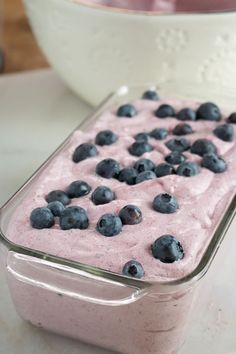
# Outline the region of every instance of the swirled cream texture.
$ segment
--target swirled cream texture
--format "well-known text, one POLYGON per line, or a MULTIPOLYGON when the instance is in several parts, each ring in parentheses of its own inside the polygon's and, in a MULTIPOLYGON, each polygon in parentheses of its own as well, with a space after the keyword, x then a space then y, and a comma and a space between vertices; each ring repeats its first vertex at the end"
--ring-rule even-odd
MULTIPOLYGON (((195 133, 185 136, 191 143, 200 138, 207 138, 216 145, 219 155, 225 159, 228 167, 227 172, 216 174, 207 169, 202 167, 198 175, 191 177, 182 177, 175 174, 151 180, 132 186, 122 183, 115 179, 105 179, 96 174, 95 170, 98 162, 105 158, 111 157, 119 161, 122 167, 130 166, 140 158, 130 155, 127 148, 133 143, 135 134, 142 132, 149 132, 155 128, 167 128, 169 133, 165 140, 156 140, 150 137, 150 143, 153 147, 153 151, 146 153, 141 157, 151 159, 156 165, 164 161, 165 156, 170 152, 164 143, 173 137, 172 130, 180 121, 173 117, 162 119, 155 117, 154 110, 164 103, 171 104, 177 111, 184 107, 190 107, 197 110, 199 103, 169 99, 162 99, 156 102, 141 99, 133 102, 139 113, 134 118, 121 118, 116 116, 116 109, 104 112, 88 132, 76 130, 62 151, 55 156, 35 181, 33 187, 14 214, 8 227, 8 238, 15 243, 51 254, 102 268, 113 272, 122 273, 122 268, 127 261, 134 259, 141 263, 145 272, 145 279, 158 280, 177 279, 189 274, 198 264, 230 200, 235 192, 236 184, 236 149, 235 140, 231 142, 222 141, 213 134, 213 129, 223 122, 202 121, 204 120, 188 121, 195 133), (83 207, 86 211, 90 222, 88 229, 84 230, 73 229, 65 231, 60 229, 58 219, 52 228, 40 230, 33 229, 30 224, 29 217, 32 210, 37 207, 48 206, 44 198, 50 191, 58 189, 65 190, 68 185, 75 180, 85 180, 93 189, 102 185, 110 187, 116 195, 116 199, 106 205, 94 205, 91 199, 91 193, 84 197, 72 199, 71 204, 83 207), (101 216, 106 213, 119 213, 120 209, 128 204, 134 204, 142 210, 143 220, 139 225, 124 225, 121 233, 113 237, 105 237, 96 231, 96 223, 101 216), (170 234, 174 236, 181 242, 185 254, 183 259, 170 264, 163 263, 152 256, 151 245, 156 239, 165 234, 170 234), (94 142, 96 134, 103 129, 110 129, 120 137, 114 144, 107 146, 98 146, 98 156, 76 163, 72 161, 73 152, 78 145, 85 142, 94 142), (152 209, 152 201, 156 195, 167 192, 175 196, 178 200, 179 208, 175 214, 161 214, 152 209)), ((184 153, 188 160, 197 162, 200 166, 201 157, 188 151, 184 153)))

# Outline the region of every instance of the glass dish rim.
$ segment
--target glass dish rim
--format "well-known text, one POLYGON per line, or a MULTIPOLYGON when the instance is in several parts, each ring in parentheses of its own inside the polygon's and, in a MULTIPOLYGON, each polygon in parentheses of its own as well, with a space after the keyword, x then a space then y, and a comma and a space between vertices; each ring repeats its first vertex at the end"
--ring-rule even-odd
MULTIPOLYGON (((168 289, 189 285, 190 286, 205 275, 217 253, 219 248, 236 213, 236 194, 234 194, 224 214, 219 222, 207 247, 200 261, 192 271, 183 277, 172 280, 159 281, 141 280, 132 278, 97 267, 74 261, 68 259, 18 245, 10 241, 4 233, 0 224, 0 242, 6 247, 8 251, 12 251, 25 256, 33 257, 52 264, 58 264, 67 267, 101 278, 132 287, 138 288, 142 290, 154 286, 159 288, 168 289)), ((9 208, 8 206, 28 185, 55 156, 61 151, 75 131, 83 127, 86 127, 86 124, 91 123, 97 115, 101 114, 103 110, 110 101, 115 98, 123 95, 133 89, 142 89, 144 92, 148 88, 156 88, 162 84, 166 84, 169 82, 159 82, 158 85, 123 86, 109 95, 97 106, 93 109, 91 113, 84 117, 80 123, 58 147, 39 167, 26 181, 3 205, 0 209, 0 222, 5 209, 9 208)))
POLYGON ((161 16, 162 17, 166 16, 170 17, 177 16, 190 16, 190 15, 198 17, 202 15, 211 15, 209 16, 216 15, 222 15, 236 13, 236 9, 222 10, 216 11, 218 10, 202 11, 196 11, 192 12, 188 11, 173 12, 153 11, 149 11, 141 10, 141 11, 129 9, 115 8, 106 6, 101 4, 91 3, 85 3, 84 0, 69 0, 70 2, 75 4, 76 5, 80 5, 84 7, 101 11, 113 13, 121 15, 130 15, 139 16, 137 15, 152 17, 157 17, 161 16))

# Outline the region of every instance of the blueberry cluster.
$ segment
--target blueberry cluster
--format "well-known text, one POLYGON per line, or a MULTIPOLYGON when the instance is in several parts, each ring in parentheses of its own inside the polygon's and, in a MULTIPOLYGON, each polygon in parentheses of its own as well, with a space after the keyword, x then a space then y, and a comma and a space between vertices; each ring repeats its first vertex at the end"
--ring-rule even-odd
POLYGON ((55 217, 59 217, 59 225, 62 230, 66 230, 74 228, 81 229, 85 229, 89 226, 89 222, 86 211, 82 208, 78 206, 73 206, 67 207, 68 204, 70 204, 72 198, 77 198, 82 197, 90 193, 91 187, 84 181, 79 180, 73 182, 67 187, 65 191, 59 190, 54 190, 49 193, 45 198, 48 204, 47 207, 41 207, 34 209, 31 213, 30 218, 31 226, 36 229, 51 228, 55 223, 55 217))
POLYGON ((72 157, 73 162, 78 163, 86 159, 90 158, 95 157, 98 155, 98 151, 96 145, 102 146, 114 144, 118 139, 118 137, 115 133, 110 130, 103 130, 98 133, 95 138, 95 144, 91 143, 84 143, 79 145, 75 150, 72 157))
POLYGON ((190 177, 197 175, 200 171, 200 166, 193 162, 189 161, 185 161, 186 157, 177 151, 176 151, 166 156, 166 162, 161 163, 156 166, 150 159, 140 159, 135 162, 133 166, 129 166, 122 169, 121 168, 119 163, 113 159, 109 158, 101 161, 97 164, 96 169, 97 174, 104 178, 115 178, 121 182, 125 182, 129 185, 133 185, 141 183, 145 181, 162 177, 169 175, 176 174, 181 176, 190 177), (179 165, 176 169, 174 165, 179 165))
POLYGON ((127 205, 121 209, 118 215, 110 213, 105 214, 101 216, 97 223, 97 231, 101 234, 107 237, 110 237, 118 235, 122 230, 123 225, 134 225, 140 223, 142 220, 142 214, 141 209, 134 205, 127 205))
MULTIPOLYGON (((162 163, 155 167, 153 163, 147 159, 141 159, 146 162, 143 171, 138 170, 135 166, 131 166, 121 169, 120 163, 111 158, 104 159, 97 164, 96 169, 96 173, 105 178, 115 178, 122 182, 132 185, 148 180, 161 177, 175 173, 181 176, 189 177, 194 176, 200 172, 200 166, 192 162, 186 161, 186 157, 183 153, 188 150, 192 153, 202 156, 202 166, 216 173, 224 172, 227 168, 225 161, 217 154, 217 149, 211 141, 204 139, 199 139, 194 142, 192 146, 188 140, 182 136, 194 133, 192 127, 186 123, 181 123, 176 125, 172 132, 172 134, 180 137, 170 139, 164 143, 171 152, 165 158, 166 163, 162 163), (173 165, 180 165, 176 170, 173 165)), ((189 120, 203 120, 220 121, 222 116, 218 106, 211 102, 207 102, 200 105, 196 112, 190 108, 183 108, 178 112, 171 106, 167 104, 161 104, 154 113, 156 117, 160 118, 175 117, 180 120, 184 121, 189 120)), ((135 141, 128 149, 130 154, 137 157, 141 157, 144 153, 153 151, 153 147, 149 142, 149 138, 160 140, 166 139, 168 135, 168 131, 163 128, 156 128, 150 132, 140 132, 134 136, 135 141)), ((88 158, 98 156, 98 151, 95 144, 89 143, 85 143, 78 146, 75 150, 73 156, 73 162, 79 162, 88 158)), ((234 132, 233 128, 230 124, 226 123, 217 126, 213 131, 213 134, 223 141, 232 141, 234 132)), ((118 139, 118 136, 110 130, 105 130, 98 133, 95 139, 95 143, 101 146, 114 144, 118 139)), ((134 118, 138 113, 137 109, 131 104, 124 104, 117 109, 117 117, 134 118)), ((157 101, 159 97, 155 90, 149 90, 144 93, 142 98, 145 99, 157 101)), ((234 124, 236 113, 232 113, 227 121, 234 124)))
MULTIPOLYGON (((90 194, 91 188, 85 181, 73 181, 66 190, 67 191, 55 190, 49 193, 45 198, 48 203, 47 207, 41 207, 34 209, 31 213, 30 217, 31 227, 38 229, 51 228, 55 223, 55 217, 59 217, 59 225, 62 230, 77 229, 87 229, 89 225, 89 221, 86 211, 82 208, 78 206, 67 206, 70 202, 72 198, 77 198, 90 194)), ((99 220, 97 224, 97 231, 103 235, 109 237, 117 235, 122 231, 122 225, 134 225, 140 223, 142 220, 142 212, 136 205, 127 205, 120 210, 119 215, 111 214, 104 214, 99 220)), ((100 205, 108 203, 115 199, 115 194, 111 189, 105 186, 98 186, 93 192, 91 196, 92 202, 96 205, 100 205)))
POLYGON ((142 155, 147 152, 151 152, 153 149, 152 145, 149 142, 149 138, 152 138, 158 140, 162 140, 166 138, 168 134, 168 133, 167 129, 163 128, 155 128, 155 129, 148 133, 144 132, 139 133, 134 136, 135 141, 128 149, 129 153, 134 156, 140 157, 142 155))
MULTIPOLYGON (((162 177, 168 174, 176 173, 181 176, 190 177, 200 173, 200 168, 196 163, 185 161, 187 157, 182 153, 188 150, 192 153, 202 156, 202 161, 201 165, 215 173, 223 173, 227 168, 226 162, 217 154, 217 150, 213 143, 209 140, 204 139, 200 139, 194 142, 192 146, 185 137, 169 139, 165 144, 171 153, 164 158, 169 165, 163 163, 159 165, 154 174, 154 169, 148 169, 148 171, 143 172, 138 177, 134 167, 129 167, 122 170, 120 181, 124 181, 130 184, 134 184, 157 177, 162 177), (173 165, 180 165, 175 172, 173 165)), ((184 108, 177 112, 170 104, 162 104, 154 111, 154 115, 159 119, 174 117, 182 121, 208 120, 217 122, 221 120, 222 115, 218 106, 211 102, 207 102, 200 105, 196 111, 190 108, 184 108)), ((157 139, 165 139, 168 135, 168 130, 161 128, 155 128, 152 132, 148 133, 143 132, 135 135, 135 142, 128 148, 129 154, 139 157, 145 153, 153 151, 153 147, 149 142, 149 137, 157 139)), ((236 124, 236 113, 232 113, 224 124, 219 125, 213 130, 213 134, 223 141, 232 142, 234 135, 234 129, 229 123, 236 124)), ((180 123, 173 129, 172 134, 178 136, 188 135, 193 133, 192 127, 186 123, 180 123)), ((157 94, 155 96, 154 91, 148 91, 143 94, 143 99, 158 100, 159 98, 157 94)), ((130 104, 126 104, 118 109, 117 114, 120 117, 128 117, 119 113, 125 105, 126 113, 130 108, 130 112, 134 112, 134 106, 130 104)), ((128 114, 130 119, 138 114, 137 110, 135 114, 128 114)))
MULTIPOLYGON (((158 259, 162 262, 167 263, 172 263, 181 259, 184 257, 184 253, 183 248, 179 241, 173 236, 169 235, 163 235, 154 242, 151 246, 151 251, 154 258, 158 259)), ((164 193, 156 196, 153 201, 153 209, 158 212, 162 213, 167 214, 175 213, 179 207, 177 200, 174 196, 164 193)), ((123 270, 123 275, 134 277, 139 279, 143 277, 145 273, 142 264, 135 260, 130 260, 124 265, 123 270)), ((122 214, 129 206, 123 208, 119 215, 122 220, 122 214)), ((139 221, 139 214, 137 223, 139 221)), ((135 210, 135 214, 138 212, 135 210)))
POLYGON ((226 171, 227 167, 225 160, 217 155, 217 149, 215 145, 210 141, 206 139, 199 139, 195 141, 191 147, 191 152, 198 155, 202 157, 202 166, 206 168, 215 173, 221 173, 226 171))
POLYGON ((151 152, 153 149, 152 145, 149 142, 149 138, 152 138, 156 140, 162 140, 166 138, 168 134, 168 133, 167 129, 163 128, 155 128, 155 129, 148 133, 144 132, 139 133, 134 136, 135 141, 128 149, 129 153, 134 156, 140 157, 142 155, 147 152, 151 152))
MULTIPOLYGON (((84 181, 79 180, 73 182, 67 187, 65 191, 57 190, 51 191, 45 198, 48 204, 47 207, 43 207, 34 209, 31 214, 30 219, 32 227, 39 229, 48 228, 52 227, 55 222, 55 217, 59 217, 59 224, 62 230, 66 230, 74 228, 81 229, 85 229, 89 226, 89 221, 85 210, 78 206, 74 206, 66 207, 70 203, 72 198, 79 198, 91 193, 91 187, 84 181)), ((115 197, 114 192, 109 188, 105 186, 99 186, 93 192, 91 198, 92 202, 96 205, 110 203, 115 197)))
MULTIPOLYGON (((154 258, 159 260, 164 263, 173 263, 180 260, 184 258, 184 252, 183 248, 181 244, 174 236, 170 235, 163 235, 156 240, 151 246, 151 252, 154 258)), ((144 269, 141 263, 135 260, 129 260, 124 266, 122 271, 123 275, 140 279, 145 275, 144 269)))
MULTIPOLYGON (((163 140, 167 138, 168 134, 168 130, 164 128, 156 128, 149 133, 143 132, 139 133, 134 136, 135 141, 128 149, 129 153, 134 156, 141 157, 144 153, 153 151, 153 146, 149 142, 149 137, 158 140, 163 140)), ((189 142, 183 138, 173 139, 169 140, 166 144, 170 150, 184 151, 189 149, 189 142)), ((173 129, 172 134, 177 136, 190 134, 194 133, 192 128, 189 124, 183 123, 179 124, 173 129)))
MULTIPOLYGON (((190 120, 190 121, 201 120, 220 121, 222 117, 219 107, 215 104, 211 102, 207 102, 200 105, 198 109, 195 111, 192 109, 187 107, 180 110, 180 111, 176 112, 175 108, 168 104, 162 104, 154 111, 154 115, 158 118, 166 118, 175 117, 179 120, 183 121, 190 120)), ((131 104, 126 104, 119 107, 117 111, 117 116, 119 117, 132 118, 138 115, 137 109, 131 104)), ((154 91, 148 91, 144 93, 142 98, 145 99, 153 100, 155 101, 159 99, 158 94, 154 91)), ((229 122, 234 123, 235 118, 233 113, 229 118, 229 122)))
MULTIPOLYGON (((184 253, 183 248, 181 244, 174 236, 170 235, 163 235, 157 239, 151 246, 151 250, 153 257, 159 260, 164 263, 172 263, 176 261, 180 260, 184 257, 184 253)), ((162 213, 169 214, 176 212, 179 207, 177 200, 174 196, 164 193, 156 196, 153 201, 153 209, 158 212, 162 213)), ((141 279, 145 274, 144 268, 141 263, 135 260, 130 260, 124 265, 122 273, 127 276, 133 277, 139 279, 141 279)), ((122 220, 122 214, 127 206, 119 214, 122 220)), ((139 217, 138 220, 139 223, 139 217)))

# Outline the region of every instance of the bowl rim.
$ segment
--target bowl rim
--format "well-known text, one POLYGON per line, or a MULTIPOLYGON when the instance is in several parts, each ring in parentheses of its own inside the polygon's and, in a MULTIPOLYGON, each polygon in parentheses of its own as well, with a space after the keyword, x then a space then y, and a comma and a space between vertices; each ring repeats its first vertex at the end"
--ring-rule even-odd
POLYGON ((229 9, 224 11, 220 10, 198 11, 191 12, 191 11, 170 12, 156 11, 135 10, 133 9, 126 9, 111 7, 105 5, 89 2, 92 0, 68 0, 72 3, 89 8, 95 9, 101 11, 109 12, 117 14, 122 14, 135 15, 135 16, 139 15, 151 17, 155 17, 160 16, 162 17, 167 16, 172 16, 170 17, 177 16, 198 16, 196 17, 203 16, 224 15, 228 15, 234 13, 236 13, 236 3, 235 5, 235 9, 229 9))

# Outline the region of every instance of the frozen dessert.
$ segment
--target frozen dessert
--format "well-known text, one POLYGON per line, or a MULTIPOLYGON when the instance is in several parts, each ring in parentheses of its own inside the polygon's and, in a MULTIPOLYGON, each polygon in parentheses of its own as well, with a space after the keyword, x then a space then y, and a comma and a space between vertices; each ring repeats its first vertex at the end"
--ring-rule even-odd
MULTIPOLYGON (((197 294, 197 276, 190 284, 185 281, 180 284, 166 284, 165 280, 176 280, 190 273, 199 262, 228 204, 235 192, 236 183, 235 136, 236 113, 224 113, 215 103, 202 103, 158 97, 157 91, 148 90, 141 98, 104 111, 88 131, 77 130, 34 180, 26 195, 24 194, 10 219, 6 235, 11 241, 29 248, 102 268, 124 275, 129 283, 132 278, 152 281, 152 286, 137 294, 137 289, 125 285, 125 277, 122 284, 111 283, 97 271, 97 278, 68 266, 63 268, 60 263, 45 264, 44 260, 8 252, 6 261, 8 281, 15 306, 21 317, 39 327, 126 354, 175 354, 182 345, 194 298, 197 294), (163 281, 162 286, 154 281, 163 281)), ((211 286, 207 278, 204 286, 211 286)))
POLYGON ((189 0, 137 0, 111 0, 113 1, 105 0, 82 0, 82 2, 87 3, 92 3, 99 4, 105 6, 116 8, 126 9, 140 11, 150 11, 173 12, 197 12, 220 11, 227 11, 236 9, 236 0, 201 0, 197 1, 189 0))
POLYGON ((148 280, 162 281, 180 278, 189 274, 199 262, 229 201, 236 190, 236 148, 234 134, 234 114, 223 113, 215 103, 201 103, 159 97, 155 91, 146 91, 142 98, 104 112, 88 132, 75 131, 65 148, 55 156, 36 181, 32 190, 22 202, 12 218, 8 231, 8 238, 18 244, 54 255, 99 267, 114 272, 148 280))

